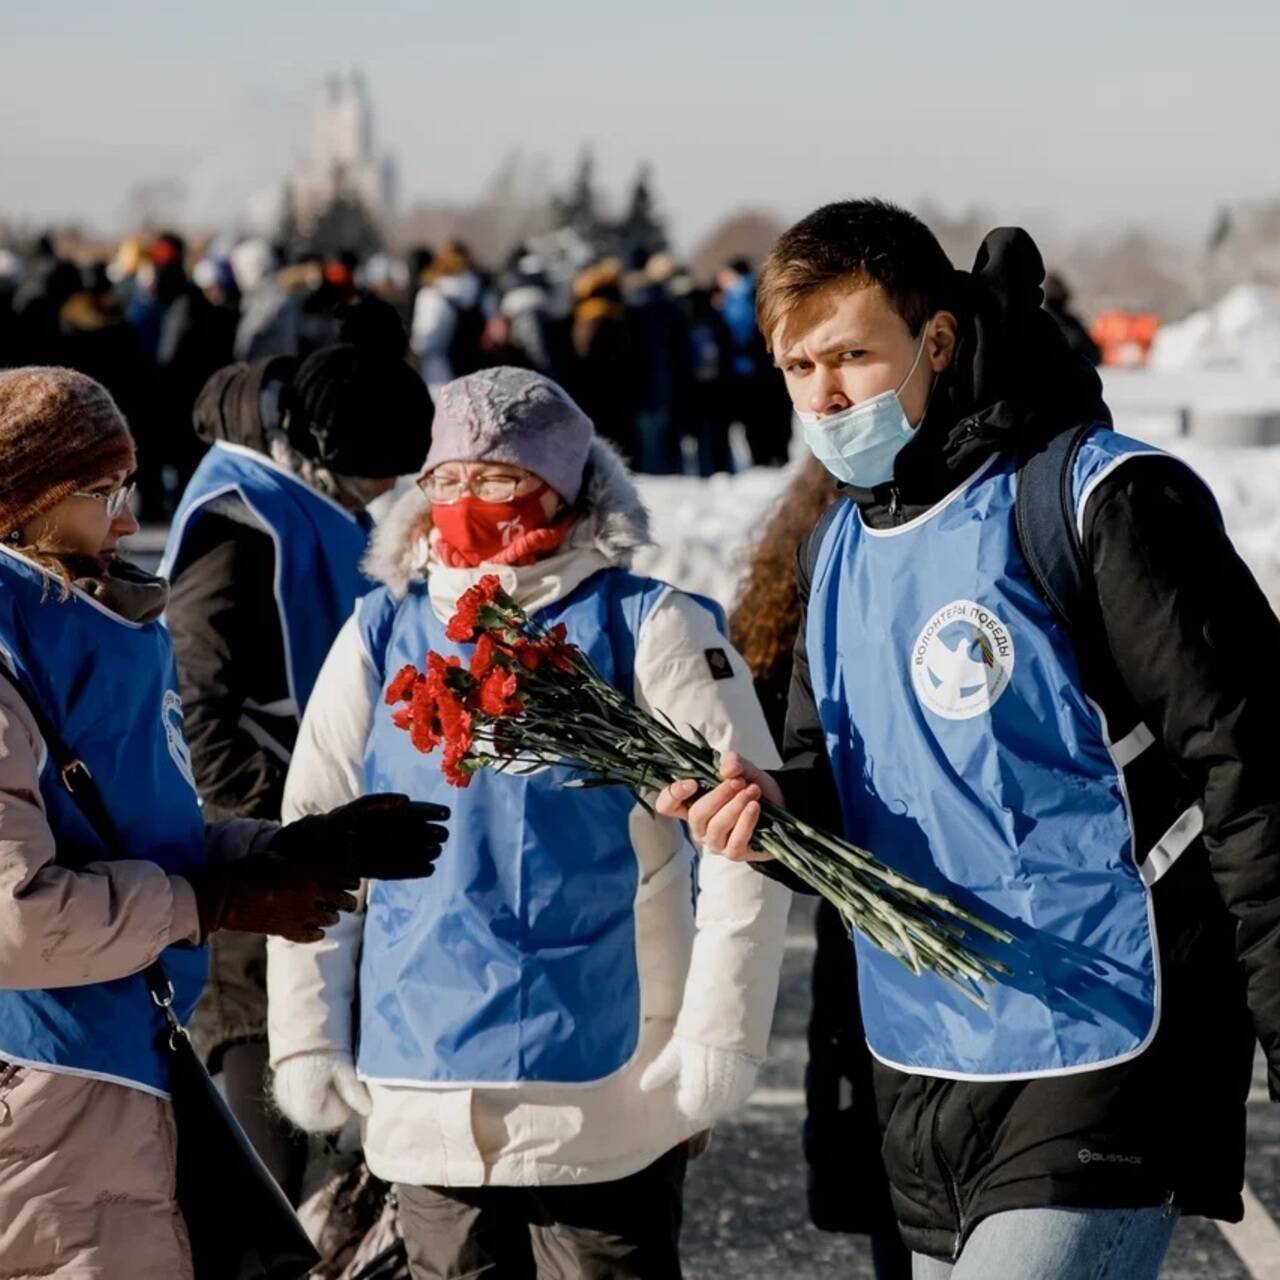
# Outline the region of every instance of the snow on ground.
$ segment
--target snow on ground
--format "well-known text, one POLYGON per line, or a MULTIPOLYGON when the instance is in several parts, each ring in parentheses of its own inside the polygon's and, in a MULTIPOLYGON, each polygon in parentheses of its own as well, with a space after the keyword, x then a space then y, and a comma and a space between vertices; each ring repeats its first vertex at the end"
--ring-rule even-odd
POLYGON ((731 475, 721 474, 705 480, 694 477, 637 477, 638 486, 650 512, 654 546, 638 555, 635 570, 719 601, 726 609, 730 607, 752 543, 791 478, 792 469, 753 468, 731 475))
POLYGON ((1199 473, 1214 493, 1222 509, 1227 528, 1238 550, 1256 577, 1275 610, 1280 613, 1280 446, 1266 446, 1209 448, 1178 440, 1162 442, 1162 446, 1179 456, 1199 473))
MULTIPOLYGON (((1180 456, 1205 479, 1219 500, 1232 538, 1276 609, 1280 612, 1280 446, 1228 446, 1211 444, 1178 435, 1184 420, 1194 427, 1203 411, 1234 406, 1243 411, 1280 414, 1280 378, 1213 372, 1106 371, 1105 375, 1106 394, 1115 414, 1117 430, 1145 439, 1180 456)), ((790 479, 791 471, 753 469, 704 481, 693 477, 641 477, 638 484, 650 509, 656 546, 641 555, 636 569, 731 605, 751 545, 790 479)))

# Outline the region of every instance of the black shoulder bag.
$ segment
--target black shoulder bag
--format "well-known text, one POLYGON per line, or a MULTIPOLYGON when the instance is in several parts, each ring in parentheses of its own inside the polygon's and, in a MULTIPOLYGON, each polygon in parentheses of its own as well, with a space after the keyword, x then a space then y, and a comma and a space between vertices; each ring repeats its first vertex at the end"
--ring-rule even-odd
MULTIPOLYGON (((188 1229, 197 1280, 298 1280, 321 1260, 291 1206, 243 1132, 191 1044, 186 1031, 173 1010, 174 988, 158 960, 143 972, 152 999, 163 1012, 168 1027, 163 1039, 168 1054, 177 1139, 176 1197, 188 1229)), ((131 856, 86 765, 71 753, 33 699, 24 692, 5 663, 0 660, 0 675, 8 680, 30 710, 62 782, 113 857, 126 859, 131 856)))

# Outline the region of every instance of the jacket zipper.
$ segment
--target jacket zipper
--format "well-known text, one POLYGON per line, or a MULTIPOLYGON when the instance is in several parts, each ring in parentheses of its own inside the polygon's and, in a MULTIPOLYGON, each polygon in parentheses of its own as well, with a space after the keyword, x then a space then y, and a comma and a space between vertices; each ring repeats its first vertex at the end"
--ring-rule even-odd
POLYGON ((944 1176, 944 1184, 948 1200, 956 1226, 953 1245, 952 1260, 958 1259, 963 1242, 964 1228, 964 1219, 960 1204, 959 1186, 951 1166, 944 1156, 939 1138, 939 1114, 941 1103, 940 1098, 935 1101, 931 1132, 934 1156, 944 1176))
POLYGON ((895 484, 890 491, 889 513, 894 523, 898 524, 902 523, 902 501, 900 491, 895 484))

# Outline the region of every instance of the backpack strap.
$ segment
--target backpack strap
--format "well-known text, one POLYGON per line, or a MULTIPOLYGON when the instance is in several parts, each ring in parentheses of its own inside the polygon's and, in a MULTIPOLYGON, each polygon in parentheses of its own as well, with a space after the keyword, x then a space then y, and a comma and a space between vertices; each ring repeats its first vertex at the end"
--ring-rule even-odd
POLYGON ((1078 635, 1084 622, 1092 626, 1099 609, 1090 569, 1077 530, 1073 481, 1076 461, 1083 441, 1096 427, 1089 422, 1054 437, 1038 451, 1023 457, 1018 468, 1016 502, 1016 528, 1020 547, 1040 591, 1064 627, 1078 635))
POLYGON ((1041 595, 1072 642, 1087 694, 1103 708, 1114 742, 1141 726, 1141 715, 1112 656, 1099 597, 1079 531, 1074 486, 1076 462, 1083 442, 1100 424, 1085 423, 1053 438, 1037 451, 1021 458, 1018 469, 1015 513, 1018 544, 1041 595))
POLYGON ((822 544, 832 523, 848 499, 837 498, 824 511, 810 533, 807 540, 802 546, 803 562, 806 578, 811 584, 815 574, 822 544))

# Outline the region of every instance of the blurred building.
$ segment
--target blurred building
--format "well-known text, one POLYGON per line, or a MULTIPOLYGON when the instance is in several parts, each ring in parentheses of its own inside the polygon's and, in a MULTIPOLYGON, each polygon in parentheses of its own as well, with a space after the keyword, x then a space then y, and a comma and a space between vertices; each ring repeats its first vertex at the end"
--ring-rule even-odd
POLYGON ((314 117, 310 153, 288 181, 285 202, 300 227, 305 228, 317 222, 336 202, 357 201, 375 222, 384 223, 394 212, 396 196, 396 169, 393 157, 376 151, 371 107, 363 75, 353 71, 347 77, 330 76, 314 117))

